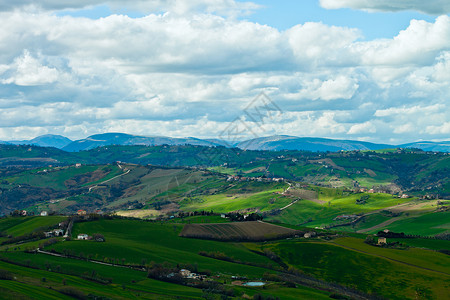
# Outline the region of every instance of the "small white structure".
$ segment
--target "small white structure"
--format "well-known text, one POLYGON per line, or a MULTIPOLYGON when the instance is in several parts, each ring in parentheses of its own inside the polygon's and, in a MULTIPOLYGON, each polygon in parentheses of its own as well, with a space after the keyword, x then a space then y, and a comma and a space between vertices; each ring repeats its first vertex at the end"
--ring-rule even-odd
POLYGON ((40 216, 48 216, 48 215, 47 211, 42 211, 40 214, 40 216))
POLYGON ((78 240, 86 240, 90 237, 86 234, 79 234, 77 237, 78 240))
POLYGON ((64 231, 61 229, 54 229, 53 232, 54 236, 62 236, 64 235, 64 231))
POLYGON ((304 238, 310 238, 316 236, 316 232, 308 232, 304 234, 304 238))
POLYGON ((378 242, 378 246, 379 245, 387 244, 386 238, 384 237, 379 237, 378 240, 377 244, 378 242))
POLYGON ((76 163, 75 166, 77 168, 79 168, 83 165, 80 163, 76 163))
POLYGON ((222 213, 221 216, 221 218, 226 218, 226 215, 222 213))

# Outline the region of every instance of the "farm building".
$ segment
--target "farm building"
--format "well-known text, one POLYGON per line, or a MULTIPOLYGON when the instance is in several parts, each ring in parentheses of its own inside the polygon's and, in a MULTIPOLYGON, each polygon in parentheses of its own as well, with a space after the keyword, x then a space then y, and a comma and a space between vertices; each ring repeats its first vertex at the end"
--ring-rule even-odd
POLYGON ((44 232, 46 238, 47 237, 55 237, 62 236, 64 235, 64 231, 61 229, 55 229, 53 230, 48 232, 44 232))
POLYGON ((378 240, 378 245, 382 245, 387 243, 386 240, 386 238, 384 237, 379 237, 378 240))
POLYGON ((90 237, 86 234, 79 234, 77 237, 78 240, 86 240, 90 237))
POLYGON ((304 238, 310 238, 316 236, 316 232, 308 232, 304 234, 304 238))
POLYGON ((188 277, 191 273, 189 270, 185 269, 181 269, 179 273, 180 273, 180 275, 184 277, 188 277))

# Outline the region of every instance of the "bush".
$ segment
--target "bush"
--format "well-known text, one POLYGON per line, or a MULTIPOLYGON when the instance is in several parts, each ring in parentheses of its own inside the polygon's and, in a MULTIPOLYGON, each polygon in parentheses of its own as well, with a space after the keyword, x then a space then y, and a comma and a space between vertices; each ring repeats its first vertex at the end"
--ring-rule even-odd
POLYGON ((86 298, 85 294, 81 291, 73 287, 63 287, 58 290, 61 293, 74 298, 77 299, 86 299, 86 298))

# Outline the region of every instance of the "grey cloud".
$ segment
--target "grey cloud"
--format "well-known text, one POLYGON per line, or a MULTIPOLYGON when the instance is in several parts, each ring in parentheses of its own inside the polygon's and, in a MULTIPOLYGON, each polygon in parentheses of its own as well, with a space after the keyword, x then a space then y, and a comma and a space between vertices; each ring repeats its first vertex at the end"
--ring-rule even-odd
POLYGON ((432 15, 441 15, 450 13, 450 2, 446 0, 426 0, 428 1, 420 0, 319 0, 322 7, 329 9, 349 8, 370 11, 377 11, 396 12, 400 11, 413 10, 432 15))

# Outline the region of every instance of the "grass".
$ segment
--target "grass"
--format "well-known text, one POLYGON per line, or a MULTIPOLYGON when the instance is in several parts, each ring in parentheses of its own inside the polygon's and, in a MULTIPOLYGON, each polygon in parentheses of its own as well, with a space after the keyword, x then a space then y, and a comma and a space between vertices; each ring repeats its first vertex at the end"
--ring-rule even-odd
POLYGON ((103 168, 103 166, 85 165, 78 168, 74 166, 66 167, 59 169, 56 168, 52 169, 48 169, 47 168, 48 172, 38 172, 38 170, 27 171, 17 176, 10 178, 5 179, 11 183, 20 184, 28 184, 32 186, 47 188, 51 188, 57 190, 65 190, 68 188, 65 184, 66 180, 68 180, 76 176, 81 175, 98 170, 103 168))
POLYGON ((419 238, 404 238, 398 239, 392 238, 394 239, 389 239, 389 242, 399 242, 403 244, 408 245, 413 247, 429 249, 434 250, 441 250, 445 249, 450 250, 450 241, 446 240, 429 239, 419 238))
POLYGON ((211 210, 215 212, 221 212, 225 213, 227 212, 246 209, 263 211, 267 211, 272 209, 281 208, 289 204, 293 200, 278 194, 285 189, 270 189, 264 191, 252 193, 240 194, 229 193, 204 196, 200 196, 196 199, 192 200, 188 199, 180 202, 181 208, 186 211, 205 210, 211 210))
POLYGON ((32 266, 44 268, 42 269, 35 269, 14 265, 0 261, 0 268, 12 272, 17 279, 14 281, 8 281, 9 290, 17 294, 24 294, 26 299, 32 298, 39 299, 70 299, 59 293, 56 293, 56 297, 52 298, 55 294, 51 291, 60 289, 66 286, 69 286, 81 291, 86 295, 90 294, 104 297, 112 299, 128 299, 133 298, 156 299, 166 299, 174 297, 182 297, 188 299, 195 299, 200 298, 202 292, 198 289, 178 285, 154 280, 146 278, 146 273, 123 268, 118 273, 118 268, 91 263, 79 260, 67 259, 44 255, 37 255, 21 253, 8 254, 8 258, 21 262, 26 262, 32 260, 32 266), (98 277, 107 278, 112 278, 113 283, 109 285, 100 284, 89 280, 83 279, 77 276, 93 274, 98 277), (42 278, 46 278, 45 282, 42 282, 42 278), (26 285, 27 289, 21 289, 26 285), (49 285, 53 290, 48 289, 49 285), (37 296, 32 296, 34 292, 37 296), (64 280, 66 285, 62 284, 64 280))
POLYGON ((414 216, 410 218, 402 219, 391 224, 389 227, 390 230, 396 232, 403 232, 407 234, 421 235, 428 236, 450 231, 450 210, 445 212, 439 212, 427 213, 418 216, 414 216))
POLYGON ((62 253, 65 248, 71 250, 78 254, 82 253, 86 255, 91 254, 94 259, 123 259, 128 263, 141 263, 144 258, 148 262, 152 261, 161 262, 166 261, 173 264, 181 263, 190 264, 198 264, 199 269, 206 269, 216 272, 223 272, 231 274, 246 274, 260 278, 263 273, 264 269, 220 261, 198 255, 199 251, 213 252, 219 250, 230 257, 238 257, 242 260, 258 264, 264 264, 271 263, 268 259, 251 252, 240 244, 183 238, 178 236, 183 225, 153 223, 149 222, 125 220, 103 220, 99 221, 75 224, 73 231, 74 236, 80 233, 86 233, 91 235, 95 233, 103 233, 106 239, 106 243, 100 243, 88 241, 73 241, 56 244, 52 248, 62 253))
POLYGON ((308 274, 316 276, 327 281, 335 282, 370 293, 375 293, 391 299, 417 298, 422 299, 441 299, 448 294, 450 276, 442 273, 438 273, 402 263, 405 259, 408 263, 412 262, 421 265, 426 265, 430 268, 449 272, 448 258, 443 254, 417 249, 411 252, 397 250, 383 249, 371 246, 363 247, 364 243, 358 239, 347 238, 339 240, 334 244, 306 242, 285 241, 267 244, 261 247, 275 252, 286 264, 299 269, 308 274), (402 262, 395 262, 392 257, 400 258, 402 262), (345 247, 357 247, 356 251, 345 247), (381 256, 379 252, 389 257, 390 259, 381 256), (399 253, 389 254, 395 251, 399 253), (432 262, 427 264, 428 259, 432 262))
POLYGON ((321 227, 336 223, 333 219, 339 215, 362 214, 391 207, 412 200, 410 199, 400 199, 388 194, 374 194, 364 193, 356 194, 334 198, 332 194, 327 194, 327 190, 321 194, 319 194, 319 198, 326 199, 333 199, 321 204, 307 200, 302 200, 282 211, 281 215, 271 216, 268 220, 278 221, 283 223, 296 224, 306 224, 310 227, 320 226, 321 227), (356 204, 356 200, 365 195, 370 196, 366 203, 361 205, 356 204))
POLYGON ((60 216, 49 216, 43 217, 37 216, 35 217, 22 217, 10 218, 12 219, 16 219, 22 220, 15 225, 6 229, 7 233, 13 236, 19 236, 31 233, 37 229, 41 228, 45 228, 56 225, 64 220, 68 217, 60 216))

